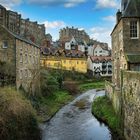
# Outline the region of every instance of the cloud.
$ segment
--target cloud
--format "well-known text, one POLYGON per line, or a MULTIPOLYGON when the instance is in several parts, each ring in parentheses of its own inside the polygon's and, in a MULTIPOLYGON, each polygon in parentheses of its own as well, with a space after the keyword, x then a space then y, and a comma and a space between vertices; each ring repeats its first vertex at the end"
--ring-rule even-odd
POLYGON ((105 21, 114 22, 116 21, 116 17, 111 15, 109 16, 108 16, 101 18, 105 21))
POLYGON ((67 25, 62 21, 55 21, 49 22, 51 21, 46 21, 44 22, 46 29, 50 29, 61 28, 67 25))
POLYGON ((55 40, 59 39, 59 33, 60 29, 66 26, 67 24, 63 21, 55 20, 57 21, 46 21, 42 23, 45 24, 46 32, 46 33, 50 33, 53 37, 53 40, 55 40))
POLYGON ((63 6, 67 8, 73 7, 78 5, 87 1, 88 0, 39 0, 41 1, 37 0, 28 0, 28 3, 37 5, 46 6, 63 6))
POLYGON ((21 0, 0 0, 0 4, 7 8, 7 9, 11 9, 13 6, 18 5, 23 1, 21 0))
POLYGON ((118 0, 96 0, 96 4, 95 8, 97 9, 108 8, 119 8, 119 4, 118 0))
POLYGON ((94 39, 98 40, 102 42, 108 43, 109 47, 111 47, 111 36, 110 35, 112 31, 112 29, 107 27, 97 27, 99 26, 92 28, 90 30, 90 37, 94 39))

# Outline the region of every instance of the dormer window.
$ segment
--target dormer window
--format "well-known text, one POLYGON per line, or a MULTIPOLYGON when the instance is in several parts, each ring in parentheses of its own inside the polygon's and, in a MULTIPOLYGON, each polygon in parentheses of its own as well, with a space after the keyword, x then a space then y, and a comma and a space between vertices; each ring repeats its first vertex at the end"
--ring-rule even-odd
POLYGON ((138 21, 134 20, 136 21, 130 21, 130 35, 131 39, 137 39, 139 36, 139 30, 138 21))

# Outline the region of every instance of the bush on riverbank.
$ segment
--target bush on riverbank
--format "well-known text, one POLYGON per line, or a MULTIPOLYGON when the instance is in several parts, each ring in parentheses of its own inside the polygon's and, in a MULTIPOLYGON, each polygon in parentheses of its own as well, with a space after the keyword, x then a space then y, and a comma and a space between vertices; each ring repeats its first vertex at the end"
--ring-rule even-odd
POLYGON ((0 139, 3 140, 39 140, 40 138, 40 133, 38 127, 38 125, 36 119, 35 112, 31 105, 29 101, 18 92, 13 88, 7 87, 3 88, 0 88, 0 139))
POLYGON ((69 95, 67 91, 57 91, 55 92, 47 97, 48 98, 44 97, 46 98, 43 97, 39 99, 40 105, 40 107, 38 111, 38 115, 39 121, 46 121, 50 119, 60 108, 66 104, 71 100, 73 99, 73 96, 69 95))
POLYGON ((92 113, 93 113, 95 117, 101 121, 102 121, 108 125, 114 133, 120 134, 118 135, 121 137, 122 137, 121 122, 122 124, 121 119, 117 114, 116 114, 110 101, 106 96, 102 96, 104 97, 100 97, 96 98, 94 102, 93 101, 92 109, 92 113))

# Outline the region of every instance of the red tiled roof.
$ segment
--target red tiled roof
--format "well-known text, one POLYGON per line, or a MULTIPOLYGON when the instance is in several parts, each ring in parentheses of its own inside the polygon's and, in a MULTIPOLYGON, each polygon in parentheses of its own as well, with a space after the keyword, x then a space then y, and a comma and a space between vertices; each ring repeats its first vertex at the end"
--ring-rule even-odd
POLYGON ((112 60, 111 57, 107 56, 91 56, 90 58, 92 62, 99 61, 111 61, 112 60))

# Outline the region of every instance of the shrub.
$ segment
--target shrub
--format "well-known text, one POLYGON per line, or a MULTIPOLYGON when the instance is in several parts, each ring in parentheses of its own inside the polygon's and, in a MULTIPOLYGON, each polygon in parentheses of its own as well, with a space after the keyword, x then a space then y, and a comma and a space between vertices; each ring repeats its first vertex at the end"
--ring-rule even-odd
POLYGON ((47 96, 53 93, 53 92, 58 90, 59 88, 59 84, 56 77, 53 76, 55 75, 51 75, 51 74, 46 71, 48 70, 42 70, 41 73, 41 91, 42 95, 47 96))
POLYGON ((71 95, 78 94, 80 91, 78 85, 74 82, 65 82, 64 85, 64 89, 68 91, 71 95))
POLYGON ((3 140, 39 140, 40 138, 40 133, 38 127, 38 125, 36 119, 35 112, 31 105, 29 101, 13 88, 7 87, 0 89, 0 139, 3 140))

